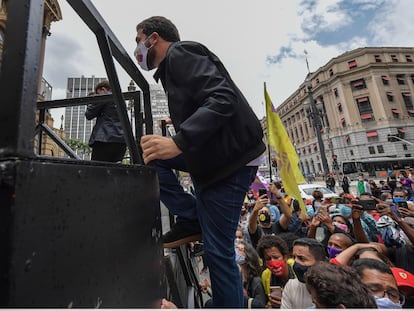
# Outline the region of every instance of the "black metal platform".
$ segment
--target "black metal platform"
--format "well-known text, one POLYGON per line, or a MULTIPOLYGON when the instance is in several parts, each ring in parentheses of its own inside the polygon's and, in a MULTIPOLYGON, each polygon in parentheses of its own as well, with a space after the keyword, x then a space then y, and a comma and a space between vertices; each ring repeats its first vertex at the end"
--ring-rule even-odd
POLYGON ((162 279, 162 252, 158 185, 155 170, 148 167, 139 167, 105 164, 86 165, 80 161, 9 160, 0 161, 1 178, 0 193, 1 262, 2 276, 0 291, 0 304, 4 306, 35 307, 105 307, 116 308, 134 307, 159 308, 160 297, 164 297, 162 279))

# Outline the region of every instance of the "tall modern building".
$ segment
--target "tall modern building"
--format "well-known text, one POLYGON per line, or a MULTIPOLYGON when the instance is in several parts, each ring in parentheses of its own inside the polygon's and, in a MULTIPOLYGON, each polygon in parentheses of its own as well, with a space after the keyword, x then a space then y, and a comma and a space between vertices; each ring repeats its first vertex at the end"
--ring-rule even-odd
POLYGON ((169 111, 167 97, 161 85, 155 84, 151 84, 150 87, 151 107, 153 119, 154 130, 154 134, 158 134, 161 135, 161 129, 159 126, 159 121, 169 116, 169 111))
MULTIPOLYGON (((399 157, 410 158, 414 157, 414 146, 409 142, 414 140, 414 105, 413 101, 414 87, 414 48, 396 47, 368 47, 352 50, 334 58, 314 72, 309 74, 307 79, 311 84, 311 90, 318 107, 322 123, 321 133, 330 169, 332 168, 332 160, 335 156, 338 162, 353 160, 357 161, 376 158, 399 157), (389 142, 390 135, 402 138, 406 141, 389 142)), ((305 173, 317 173, 323 170, 316 133, 308 107, 309 99, 309 85, 305 82, 300 85, 296 91, 277 107, 277 111, 300 158, 300 165, 305 173)))
MULTIPOLYGON (((95 123, 95 119, 90 121, 86 119, 84 115, 86 110, 86 106, 65 107, 65 114, 64 127, 67 139, 75 139, 87 143, 95 123)), ((70 98, 83 97, 94 91, 95 85, 100 82, 108 78, 86 77, 82 76, 80 77, 76 77, 68 78, 67 83, 67 93, 66 98, 70 98)))

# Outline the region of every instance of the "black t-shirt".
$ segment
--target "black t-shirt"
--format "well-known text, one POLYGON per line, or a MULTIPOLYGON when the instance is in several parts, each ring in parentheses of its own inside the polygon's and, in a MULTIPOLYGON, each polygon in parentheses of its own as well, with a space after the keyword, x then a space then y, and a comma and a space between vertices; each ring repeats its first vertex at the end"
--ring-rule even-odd
POLYGON ((395 265, 397 267, 401 268, 414 274, 414 250, 412 246, 408 245, 404 245, 404 246, 397 248, 393 248, 391 247, 387 248, 387 252, 388 256, 390 259, 395 265))
POLYGON ((274 234, 276 235, 280 233, 287 232, 289 231, 284 229, 283 229, 278 220, 277 222, 273 223, 270 228, 265 228, 261 226, 258 225, 257 228, 256 232, 252 234, 250 231, 249 234, 253 247, 256 248, 258 242, 263 235, 267 234, 269 235, 274 234))

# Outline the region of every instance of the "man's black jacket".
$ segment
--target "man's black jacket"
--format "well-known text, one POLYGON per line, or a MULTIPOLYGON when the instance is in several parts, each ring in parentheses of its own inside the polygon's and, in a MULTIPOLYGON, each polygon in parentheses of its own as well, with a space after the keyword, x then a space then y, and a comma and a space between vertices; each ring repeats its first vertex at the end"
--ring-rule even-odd
POLYGON ((260 123, 244 96, 235 84, 219 59, 204 46, 195 42, 182 41, 174 43, 170 46, 165 59, 160 64, 154 77, 157 82, 160 78, 167 95, 170 114, 177 135, 172 138, 183 152, 188 170, 199 188, 204 188, 229 176, 240 168, 259 156, 264 152, 265 146, 262 140, 263 134, 260 123))

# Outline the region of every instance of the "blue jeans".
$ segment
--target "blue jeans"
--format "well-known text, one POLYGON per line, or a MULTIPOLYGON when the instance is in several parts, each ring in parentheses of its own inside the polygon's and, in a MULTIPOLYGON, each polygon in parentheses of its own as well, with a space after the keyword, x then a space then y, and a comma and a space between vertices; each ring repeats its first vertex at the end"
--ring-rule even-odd
POLYGON ((194 227, 200 225, 204 244, 204 258, 209 269, 213 295, 213 303, 215 307, 243 308, 243 290, 240 272, 235 260, 234 240, 246 191, 254 180, 257 170, 257 166, 245 166, 229 177, 207 188, 200 193, 195 183, 196 196, 186 193, 180 185, 177 178, 172 169, 186 171, 182 155, 173 159, 157 161, 157 169, 159 176, 161 201, 165 204, 171 213, 177 216, 177 223, 194 227))

